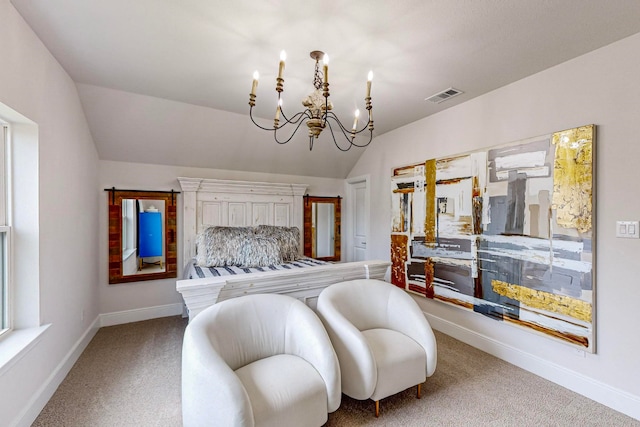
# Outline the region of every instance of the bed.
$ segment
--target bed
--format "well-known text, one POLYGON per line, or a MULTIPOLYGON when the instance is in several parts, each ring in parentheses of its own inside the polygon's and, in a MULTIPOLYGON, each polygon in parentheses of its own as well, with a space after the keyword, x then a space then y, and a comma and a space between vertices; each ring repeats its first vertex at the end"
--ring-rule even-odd
MULTIPOLYGON (((217 228, 254 230, 263 226, 303 230, 303 199, 307 185, 179 177, 183 198, 183 259, 188 260, 183 271, 183 278, 177 281, 176 288, 183 298, 190 321, 201 311, 219 301, 253 293, 277 293, 289 295, 301 300, 314 309, 318 295, 328 285, 342 281, 363 278, 384 278, 390 263, 378 260, 340 263, 324 262, 301 256, 302 241, 301 232, 297 234, 298 258, 279 264, 272 264, 256 267, 226 266, 211 268, 198 265, 198 260, 202 261, 202 249, 199 255, 195 248, 201 245, 205 231, 217 228)), ((209 257, 218 255, 210 252, 209 257)))

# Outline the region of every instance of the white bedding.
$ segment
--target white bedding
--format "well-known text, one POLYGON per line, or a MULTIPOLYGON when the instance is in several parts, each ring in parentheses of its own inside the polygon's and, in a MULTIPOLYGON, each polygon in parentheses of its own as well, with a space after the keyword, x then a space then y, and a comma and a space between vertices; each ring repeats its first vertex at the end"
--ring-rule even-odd
POLYGON ((328 262, 306 257, 300 259, 282 264, 262 267, 254 267, 250 268, 233 266, 215 267, 208 267, 198 266, 193 258, 185 270, 184 279, 190 279, 207 278, 232 275, 283 270, 294 270, 329 264, 328 262))

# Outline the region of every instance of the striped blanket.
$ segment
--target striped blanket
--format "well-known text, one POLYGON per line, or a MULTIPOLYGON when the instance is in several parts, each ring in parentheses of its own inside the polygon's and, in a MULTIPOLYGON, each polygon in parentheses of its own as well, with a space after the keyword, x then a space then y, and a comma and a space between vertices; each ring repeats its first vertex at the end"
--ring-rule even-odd
POLYGON ((249 268, 233 266, 215 267, 202 267, 197 265, 195 258, 190 262, 184 278, 191 279, 213 277, 270 271, 285 270, 299 269, 329 264, 328 262, 310 258, 304 257, 294 261, 288 262, 283 264, 249 268))

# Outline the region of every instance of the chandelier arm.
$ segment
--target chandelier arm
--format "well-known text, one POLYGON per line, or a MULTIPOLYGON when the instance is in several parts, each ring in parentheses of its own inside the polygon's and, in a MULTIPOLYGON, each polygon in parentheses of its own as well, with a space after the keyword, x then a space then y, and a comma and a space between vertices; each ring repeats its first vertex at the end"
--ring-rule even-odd
MULTIPOLYGON (((282 112, 282 115, 286 122, 285 124, 298 124, 296 131, 298 127, 302 124, 301 120, 306 116, 307 118, 311 118, 311 116, 308 109, 307 110, 297 113, 289 120, 282 112)), ((274 128, 267 128, 257 123, 253 117, 252 112, 253 107, 250 107, 250 117, 252 122, 259 128, 263 130, 270 131, 275 131, 283 127, 284 125, 277 128, 273 127, 274 128)))
MULTIPOLYGON (((350 145, 346 148, 343 148, 339 145, 337 141, 332 127, 330 122, 327 119, 326 123, 326 124, 329 128, 334 144, 340 151, 345 152, 349 150, 353 144, 350 141, 350 145)), ((338 123, 341 128, 344 128, 341 124, 335 117, 327 116, 327 118, 332 118, 338 123)))
POLYGON ((344 125, 340 121, 335 113, 331 111, 327 111, 324 115, 325 122, 328 122, 328 119, 333 119, 338 125, 342 131, 346 138, 347 135, 345 134, 350 133, 350 130, 347 130, 344 125))
POLYGON ((348 130, 341 122, 338 118, 333 112, 329 112, 326 116, 326 120, 327 124, 331 127, 329 122, 328 119, 333 119, 333 120, 339 127, 341 131, 344 136, 348 141, 350 140, 351 130, 348 130))
MULTIPOLYGON (((304 123, 303 121, 299 121, 296 127, 289 137, 288 139, 282 141, 278 140, 277 135, 277 129, 274 129, 274 140, 279 144, 283 145, 289 142, 290 142, 293 137, 297 132, 300 126, 304 123)), ((303 113, 301 112, 302 113, 297 113, 299 114, 303 113)))
POLYGON ((263 130, 270 131, 274 131, 277 129, 275 128, 267 128, 260 125, 255 121, 252 115, 252 111, 253 107, 250 107, 250 117, 252 122, 258 127, 263 130))
MULTIPOLYGON (((373 137, 373 130, 371 130, 370 133, 370 137, 369 141, 364 144, 360 145, 361 144, 356 144, 355 142, 351 141, 351 144, 356 147, 361 148, 367 147, 372 141, 373 137)), ((361 131, 360 131, 361 133, 364 129, 361 131)))
POLYGON ((373 130, 370 131, 370 137, 369 141, 361 145, 354 142, 354 140, 349 136, 361 133, 367 128, 366 126, 362 129, 354 133, 344 127, 344 126, 333 112, 327 115, 328 120, 330 118, 337 123, 346 139, 350 144, 350 148, 344 149, 340 148, 337 143, 334 135, 333 130, 329 121, 327 121, 333 138, 336 145, 342 151, 346 151, 353 146, 360 148, 363 148, 367 146, 371 143, 373 135, 373 130))
POLYGON ((353 133, 351 129, 348 129, 343 125, 342 124, 334 112, 329 112, 326 116, 333 118, 340 126, 345 134, 359 134, 368 129, 370 122, 371 121, 367 121, 361 129, 357 130, 353 133))
MULTIPOLYGON (((356 131, 355 133, 358 134, 367 130, 370 126, 371 121, 367 121, 363 127, 361 129, 356 131)), ((373 130, 374 129, 371 129, 371 133, 373 130)))
POLYGON ((281 109, 281 112, 282 116, 286 122, 286 124, 295 124, 299 122, 300 122, 305 115, 308 119, 312 117, 308 108, 306 110, 296 113, 291 119, 287 118, 287 117, 281 109))

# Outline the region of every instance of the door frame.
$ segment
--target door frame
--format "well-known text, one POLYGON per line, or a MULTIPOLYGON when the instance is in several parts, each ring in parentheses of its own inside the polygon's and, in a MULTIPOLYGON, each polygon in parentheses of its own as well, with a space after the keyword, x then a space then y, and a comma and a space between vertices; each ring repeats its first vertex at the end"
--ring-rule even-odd
MULTIPOLYGON (((362 175, 345 179, 345 199, 347 202, 344 207, 345 213, 343 223, 345 230, 343 234, 343 246, 345 249, 345 261, 349 262, 354 261, 354 246, 352 237, 355 224, 355 214, 354 204, 356 199, 354 188, 356 184, 365 183, 365 199, 364 203, 365 215, 365 229, 368 242, 371 238, 370 223, 370 183, 371 181, 370 174, 362 175)), ((370 246, 367 241, 367 246, 365 250, 365 259, 369 259, 370 253, 370 246)))

